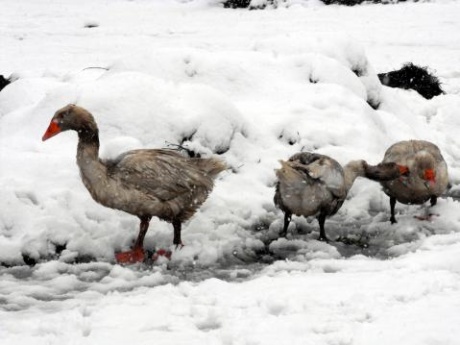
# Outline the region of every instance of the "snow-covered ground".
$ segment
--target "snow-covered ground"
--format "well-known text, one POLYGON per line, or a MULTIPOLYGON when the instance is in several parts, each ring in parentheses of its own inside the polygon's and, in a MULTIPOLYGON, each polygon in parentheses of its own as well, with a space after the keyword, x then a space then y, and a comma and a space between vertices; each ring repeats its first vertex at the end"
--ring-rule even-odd
MULTIPOLYGON (((364 344, 460 344, 460 205, 452 196, 460 195, 460 20, 460 3, 442 0, 392 5, 364 5, 356 7, 323 6, 318 0, 290 1, 297 4, 261 11, 225 10, 214 0, 181 1, 141 0, 0 0, 1 74, 19 78, 0 92, 0 344, 309 344, 352 345, 364 344), (68 132, 43 143, 41 138, 55 110, 69 103, 79 104, 92 112, 100 128, 102 157, 112 157, 131 148, 163 147, 180 143, 205 156, 218 153, 232 169, 221 174, 209 199, 183 229, 185 247, 151 265, 122 266, 114 264, 114 251, 128 249, 138 232, 137 218, 96 204, 83 186, 75 163, 76 135, 68 132), (359 158, 378 164, 386 148, 396 141, 414 138, 430 140, 440 147, 448 164, 452 188, 433 210, 439 216, 426 223, 413 218, 424 211, 424 207, 397 205, 399 224, 389 225, 389 201, 376 182, 357 180, 340 212, 325 222, 330 238, 346 237, 353 244, 319 242, 317 221, 295 218, 287 239, 278 239, 283 217, 273 204, 275 173, 279 161, 302 149, 330 155, 342 163, 359 158), (405 61, 430 67, 442 82, 446 94, 427 101, 415 92, 381 87, 376 74, 399 68, 405 61), (23 259, 37 261, 35 266, 26 266, 23 259)), ((153 219, 145 244, 148 249, 172 246, 172 225, 153 219)))

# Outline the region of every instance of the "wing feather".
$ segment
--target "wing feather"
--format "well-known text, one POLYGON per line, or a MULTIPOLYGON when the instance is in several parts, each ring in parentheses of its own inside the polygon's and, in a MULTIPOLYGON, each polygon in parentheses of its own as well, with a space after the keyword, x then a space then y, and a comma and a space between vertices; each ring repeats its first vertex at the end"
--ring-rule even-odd
POLYGON ((196 188, 203 188, 210 191, 213 185, 213 180, 206 172, 199 168, 198 162, 199 158, 188 158, 177 152, 170 150, 152 149, 150 150, 135 150, 126 152, 112 161, 105 162, 108 168, 109 175, 113 178, 119 179, 122 185, 129 189, 138 189, 145 193, 150 194, 163 201, 174 199, 181 195, 188 193, 192 193, 196 188))

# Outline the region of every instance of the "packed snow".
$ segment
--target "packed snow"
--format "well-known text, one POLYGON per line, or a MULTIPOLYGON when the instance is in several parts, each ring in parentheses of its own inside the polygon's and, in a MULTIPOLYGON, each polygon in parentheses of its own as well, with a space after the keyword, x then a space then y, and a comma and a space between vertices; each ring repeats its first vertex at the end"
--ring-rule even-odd
POLYGON ((217 0, 174 1, 148 0, 51 0, 2 0, 0 73, 14 81, 0 92, 0 344, 11 344, 307 344, 354 345, 365 344, 459 344, 460 330, 460 223, 460 144, 457 137, 460 126, 460 5, 455 1, 408 2, 390 5, 368 4, 354 7, 326 6, 316 0, 286 1, 282 7, 254 11, 224 9, 217 0), (93 113, 100 129, 101 157, 110 158, 132 148, 184 147, 204 157, 219 156, 230 168, 221 173, 208 200, 182 230, 183 249, 172 247, 172 225, 153 218, 145 242, 146 249, 172 249, 171 260, 162 257, 154 263, 122 266, 115 263, 114 252, 128 249, 138 234, 138 218, 97 204, 82 184, 75 161, 77 135, 69 131, 46 141, 40 140, 55 111, 69 103, 78 104, 93 113), (338 214, 326 220, 328 237, 340 240, 327 243, 317 241, 319 230, 316 220, 294 217, 286 238, 279 238, 283 216, 273 203, 278 162, 301 150, 327 154, 344 164, 351 160, 364 159, 373 164, 380 162, 386 149, 397 140, 425 139, 438 144, 448 165, 451 186, 431 212, 437 215, 428 222, 413 217, 426 212, 426 206, 397 205, 398 224, 389 223, 389 200, 377 183, 358 178, 338 214), (376 74, 399 68, 408 61, 428 67, 440 78, 445 94, 427 100, 414 91, 382 87, 376 74))

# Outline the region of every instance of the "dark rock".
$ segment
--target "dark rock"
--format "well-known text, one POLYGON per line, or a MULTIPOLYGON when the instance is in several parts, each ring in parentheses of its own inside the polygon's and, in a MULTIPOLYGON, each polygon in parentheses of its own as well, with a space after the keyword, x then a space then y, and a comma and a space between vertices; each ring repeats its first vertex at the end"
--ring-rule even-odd
POLYGON ((430 99, 445 92, 441 89, 441 84, 438 78, 432 74, 430 72, 427 67, 421 67, 408 62, 399 70, 378 74, 378 76, 382 84, 391 87, 406 89, 412 89, 416 91, 426 99, 430 99))
POLYGON ((27 254, 23 253, 22 255, 24 263, 29 266, 35 266, 37 262, 37 260, 36 259, 32 257, 27 254))
POLYGON ((251 0, 227 0, 223 2, 224 8, 234 8, 232 9, 239 8, 248 8, 250 4, 251 0))
POLYGON ((364 0, 321 0, 324 4, 329 5, 335 4, 348 6, 352 6, 360 4, 364 2, 364 0))
POLYGON ((0 91, 9 84, 11 83, 11 81, 3 76, 4 75, 0 75, 0 91))

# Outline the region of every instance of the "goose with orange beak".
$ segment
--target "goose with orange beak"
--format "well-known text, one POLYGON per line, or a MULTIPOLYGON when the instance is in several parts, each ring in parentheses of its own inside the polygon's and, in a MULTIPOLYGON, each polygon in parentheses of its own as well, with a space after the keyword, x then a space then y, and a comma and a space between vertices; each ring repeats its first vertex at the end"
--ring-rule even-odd
POLYGON ((391 162, 372 165, 363 160, 352 161, 342 167, 336 160, 328 156, 309 152, 301 152, 293 155, 286 161, 280 161, 282 168, 275 170, 278 179, 274 199, 275 205, 284 212, 284 225, 281 235, 286 237, 289 224, 293 215, 308 217, 315 216, 318 220, 320 231, 319 241, 329 241, 325 229, 325 219, 337 213, 346 199, 348 193, 357 177, 364 177, 376 181, 386 181, 398 178, 409 173, 408 167, 391 162))
POLYGON ((409 168, 409 174, 394 180, 381 182, 384 192, 390 197, 391 223, 397 223, 395 216, 395 208, 396 202, 407 204, 422 204, 429 200, 431 206, 436 205, 438 197, 447 190, 448 182, 448 170, 447 165, 438 147, 434 144, 430 142, 422 140, 410 140, 408 141, 401 141, 394 144, 385 152, 383 162, 394 162, 398 164, 404 165, 409 168))
MULTIPOLYGON (((181 233, 182 223, 188 220, 204 202, 213 188, 214 180, 220 172, 226 169, 225 163, 218 158, 189 158, 176 151, 164 149, 143 149, 128 151, 112 160, 100 160, 99 155, 99 142, 98 127, 92 114, 82 107, 70 104, 55 113, 42 139, 44 141, 64 131, 72 130, 78 133, 77 162, 83 183, 95 201, 107 207, 123 211, 138 217, 140 221, 139 231, 131 251, 116 253, 115 257, 118 263, 130 263, 141 262, 146 259, 143 244, 151 218, 155 216, 162 220, 172 223, 174 230, 173 244, 177 247, 182 246, 181 233)), ((156 255, 162 255, 159 250, 156 255)))

